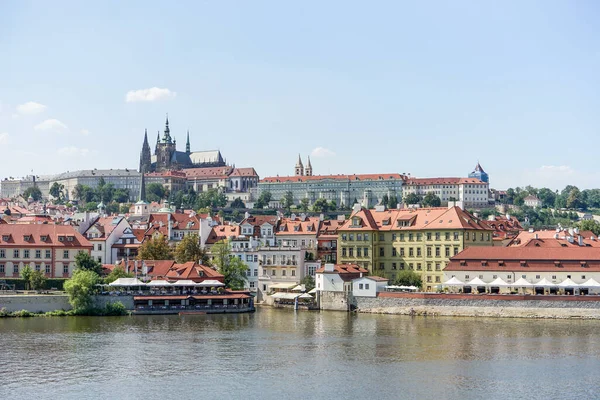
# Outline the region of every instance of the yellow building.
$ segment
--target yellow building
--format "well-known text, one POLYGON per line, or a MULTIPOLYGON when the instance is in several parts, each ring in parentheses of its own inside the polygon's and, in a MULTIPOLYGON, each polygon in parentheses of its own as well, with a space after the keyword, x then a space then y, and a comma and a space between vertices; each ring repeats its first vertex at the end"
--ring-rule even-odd
POLYGON ((492 246, 492 229, 483 221, 479 220, 472 215, 458 207, 439 208, 403 209, 386 210, 379 206, 374 209, 355 209, 349 219, 338 231, 338 259, 340 263, 352 263, 366 268, 373 274, 393 280, 399 271, 412 270, 422 275, 423 289, 429 291, 435 290, 442 282, 444 269, 451 257, 470 246, 492 246))

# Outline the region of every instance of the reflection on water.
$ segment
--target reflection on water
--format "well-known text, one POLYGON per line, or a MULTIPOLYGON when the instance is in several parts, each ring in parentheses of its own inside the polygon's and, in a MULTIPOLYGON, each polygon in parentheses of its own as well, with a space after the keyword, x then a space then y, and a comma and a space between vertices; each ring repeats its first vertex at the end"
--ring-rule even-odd
POLYGON ((0 319, 0 399, 51 398, 147 399, 219 397, 226 398, 296 399, 319 398, 371 398, 375 392, 378 398, 518 398, 556 398, 557 393, 570 393, 569 397, 595 398, 599 387, 596 375, 600 368, 599 321, 443 318, 414 318, 403 316, 307 312, 261 309, 257 313, 233 315, 39 318, 21 319, 0 319))

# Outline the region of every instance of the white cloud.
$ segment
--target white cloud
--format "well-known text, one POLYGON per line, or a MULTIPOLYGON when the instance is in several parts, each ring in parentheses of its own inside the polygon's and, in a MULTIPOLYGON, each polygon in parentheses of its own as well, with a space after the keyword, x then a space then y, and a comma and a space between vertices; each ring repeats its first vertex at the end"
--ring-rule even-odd
POLYGON ((86 129, 82 129, 80 132, 82 135, 87 136, 90 134, 90 131, 86 129))
POLYGON ((4 132, 2 133, 0 133, 0 145, 8 144, 9 143, 9 139, 10 135, 8 133, 4 132))
POLYGON ((313 149, 311 153, 312 158, 313 157, 331 157, 336 155, 336 153, 326 148, 320 147, 316 147, 318 148, 313 149))
POLYGON ((543 174, 556 174, 556 173, 564 175, 569 175, 575 173, 575 171, 572 167, 563 165, 559 166, 555 166, 549 165, 547 166, 542 166, 539 168, 539 172, 543 174))
POLYGON ((68 129, 68 128, 65 124, 60 121, 56 119, 47 119, 33 128, 37 131, 63 131, 68 129))
POLYGON ((73 146, 67 146, 69 147, 65 147, 58 149, 57 153, 60 155, 67 156, 85 156, 89 154, 89 150, 85 148, 80 148, 73 146))
POLYGON ((19 114, 24 115, 31 115, 38 114, 46 110, 47 106, 46 106, 42 104, 31 101, 17 106, 16 109, 19 114))
POLYGON ((151 87, 153 88, 135 90, 129 91, 126 95, 126 102, 150 102, 168 99, 176 97, 176 92, 173 92, 166 88, 151 87))

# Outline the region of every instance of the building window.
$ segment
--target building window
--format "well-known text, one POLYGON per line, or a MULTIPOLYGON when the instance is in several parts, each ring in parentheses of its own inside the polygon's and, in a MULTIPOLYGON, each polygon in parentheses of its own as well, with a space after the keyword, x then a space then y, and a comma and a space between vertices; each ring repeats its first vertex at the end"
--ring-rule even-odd
POLYGON ((36 259, 40 259, 41 257, 41 250, 35 250, 35 257, 36 259))
POLYGON ((427 271, 432 271, 432 265, 431 263, 427 263, 427 271))
POLYGON ((50 265, 46 265, 45 268, 45 272, 46 274, 50 274, 51 272, 51 267, 50 265))
POLYGON ((272 271, 272 275, 271 273, 272 276, 276 276, 276 271, 274 268, 272 271))
POLYGON ((369 290, 369 284, 365 284, 365 290, 369 290))
POLYGON ((13 265, 13 275, 18 275, 19 273, 19 269, 18 265, 13 265))
POLYGON ((354 241, 354 235, 355 234, 351 233, 349 235, 349 241, 354 241))
POLYGON ((346 234, 342 234, 342 241, 346 241, 347 239, 347 235, 346 234))
POLYGON ((344 246, 342 249, 342 257, 346 257, 347 253, 347 250, 344 246))
POLYGON ((422 269, 422 265, 421 263, 417 263, 417 271, 421 271, 422 269))
POLYGON ((19 258, 19 250, 13 250, 13 257, 15 258, 19 258))
POLYGON ((27 259, 30 257, 30 251, 28 250, 24 250, 24 258, 27 259))
POLYGON ((427 282, 432 282, 431 276, 427 276, 427 282))
POLYGON ((404 237, 405 237, 404 233, 400 233, 399 237, 400 239, 400 241, 404 241, 404 237))
POLYGON ((379 269, 382 270, 386 269, 385 268, 385 265, 382 261, 379 265, 379 269))
POLYGON ((392 256, 397 256, 397 252, 396 248, 392 248, 392 256))
POLYGON ((100 242, 98 245, 98 251, 102 251, 102 245, 100 242))
POLYGON ((417 241, 421 241, 422 239, 422 235, 421 233, 417 233, 416 235, 416 239, 417 241))
POLYGON ((436 263, 435 266, 435 270, 437 271, 441 271, 441 265, 440 263, 436 263))
POLYGON ((435 282, 438 283, 440 283, 440 276, 436 276, 435 278, 435 282))
POLYGON ((422 253, 421 249, 419 246, 416 250, 417 257, 421 257, 422 253))
POLYGON ((454 256, 455 256, 457 255, 459 251, 458 247, 454 247, 454 256))
POLYGON ((397 234, 396 233, 392 233, 392 241, 396 241, 397 237, 397 234))
POLYGON ((258 269, 254 269, 254 274, 253 274, 256 278, 258 275, 258 269))
POLYGON ((465 232, 465 240, 469 240, 469 232, 465 232))
POLYGON ((454 239, 455 241, 459 240, 459 234, 458 232, 454 232, 454 239))
POLYGON ((440 240, 440 232, 435 232, 435 240, 438 241, 440 240))
POLYGON ((384 249, 385 248, 381 247, 379 249, 379 256, 382 257, 384 256, 384 249))
POLYGON ((405 256, 405 250, 406 249, 402 248, 400 250, 400 256, 403 257, 405 256))
POLYGON ((431 257, 432 255, 432 251, 431 247, 427 247, 427 257, 431 257))
POLYGON ((430 232, 429 231, 426 235, 427 240, 430 241, 432 238, 432 236, 430 232))
POLYGON ((408 235, 408 239, 409 241, 413 241, 413 233, 409 233, 408 235))
POLYGON ((445 247, 445 255, 446 257, 450 257, 450 249, 449 247, 445 247))
POLYGON ((414 255, 413 248, 411 248, 413 247, 409 248, 409 257, 413 257, 414 255))
POLYGON ((413 263, 409 263, 409 269, 412 270, 414 269, 413 263))
POLYGON ((286 270, 284 270, 286 269, 282 270, 282 276, 286 276, 286 270))
POLYGON ((450 232, 445 232, 445 240, 448 241, 450 240, 450 232))
POLYGON ((402 261, 399 265, 399 269, 402 270, 406 269, 405 268, 405 266, 403 262, 402 261))
POLYGON ((4 264, 0 264, 0 274, 4 274, 5 272, 5 266, 4 264))
POLYGON ((295 275, 296 271, 294 270, 291 271, 291 276, 293 276, 293 278, 296 274, 295 275))
POLYGON ((69 257, 69 251, 67 250, 63 250, 63 259, 68 259, 69 257))
POLYGON ((363 250, 364 256, 367 257, 368 257, 369 253, 368 249, 366 246, 363 250))
POLYGON ((0 258, 5 258, 6 254, 5 255, 5 251, 4 249, 0 249, 0 258))
POLYGON ((470 279, 470 275, 465 275, 465 280, 466 280, 470 279))
POLYGON ((392 264, 392 270, 396 270, 397 268, 397 264, 398 263, 394 262, 392 264))
POLYGON ((382 233, 380 233, 379 236, 379 241, 383 241, 385 240, 384 238, 384 234, 382 233))
POLYGON ((435 255, 436 257, 440 257, 440 247, 436 247, 435 250, 435 255))
POLYGON ((263 284, 263 291, 266 291, 267 289, 267 285, 265 284, 263 284))
POLYGON ((362 257, 362 250, 359 246, 356 250, 357 250, 357 257, 362 257))
POLYGON ((359 284, 359 290, 362 290, 363 288, 363 284, 359 284))
POLYGON ((47 259, 51 258, 51 250, 45 250, 45 258, 47 259))
POLYGON ((556 275, 552 275, 552 279, 555 280, 557 279, 556 275))

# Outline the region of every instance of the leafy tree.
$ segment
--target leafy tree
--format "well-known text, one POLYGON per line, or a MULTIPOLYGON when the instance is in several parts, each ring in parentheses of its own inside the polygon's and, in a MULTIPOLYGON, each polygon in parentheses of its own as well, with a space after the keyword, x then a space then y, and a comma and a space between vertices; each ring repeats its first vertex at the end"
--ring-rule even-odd
POLYGON ((85 195, 85 189, 84 185, 80 184, 76 184, 72 191, 72 196, 73 198, 78 200, 85 201, 84 197, 85 195))
MULTIPOLYGON (((287 191, 282 199, 281 198, 282 207, 288 211, 288 213, 290 212, 291 208, 294 204, 293 194, 291 191, 287 191)), ((313 208, 314 210, 314 206, 313 204, 313 208)))
POLYGON ((581 231, 592 231, 596 236, 600 235, 600 225, 597 221, 593 220, 584 220, 579 222, 578 226, 581 231))
POLYGON ((327 212, 329 208, 329 204, 325 198, 319 198, 313 203, 312 210, 314 212, 327 212))
POLYGON ((260 194, 258 199, 255 204, 255 208, 257 209, 261 209, 267 206, 271 200, 272 196, 271 192, 267 191, 265 191, 260 194))
POLYGON ((411 286, 415 286, 420 288, 422 285, 422 279, 420 275, 413 271, 409 270, 405 270, 398 273, 396 278, 393 282, 394 285, 411 286))
POLYGON ((64 195, 63 191, 64 189, 64 185, 57 183, 59 182, 54 182, 50 188, 49 190, 49 194, 54 198, 59 201, 63 201, 64 195))
POLYGON ((329 211, 335 211, 337 208, 337 202, 335 200, 331 200, 328 204, 328 207, 329 211))
POLYGON ((389 198, 387 194, 384 194, 382 197, 381 203, 380 204, 385 206, 387 207, 389 202, 389 198))
POLYGON ((32 278, 33 271, 29 264, 26 264, 23 269, 22 269, 20 274, 21 278, 25 281, 27 288, 30 288, 31 276, 32 278))
POLYGON ((44 288, 47 279, 46 277, 41 271, 35 270, 34 272, 33 270, 29 279, 29 283, 32 290, 39 290, 44 288))
POLYGON ((216 189, 211 189, 207 191, 200 194, 197 199, 197 208, 216 208, 225 207, 227 204, 227 199, 225 194, 216 189))
POLYGON ((581 200, 581 194, 580 190, 576 187, 573 187, 569 193, 567 197, 566 203, 566 207, 571 209, 575 209, 582 208, 583 203, 581 200))
POLYGON ((84 207, 83 207, 85 211, 97 211, 98 207, 98 203, 91 201, 90 202, 86 202, 84 207))
POLYGON ((102 188, 103 187, 106 185, 105 179, 102 177, 100 177, 98 181, 98 188, 102 188))
POLYGON ((162 235, 158 235, 158 236, 145 240, 139 248, 138 253, 138 259, 143 260, 173 260, 173 252, 171 246, 169 245, 166 237, 162 235))
POLYGON ((183 263, 192 261, 197 262, 204 265, 208 265, 209 260, 207 255, 205 251, 201 248, 200 243, 200 238, 196 233, 191 235, 186 235, 177 245, 175 251, 175 258, 178 263, 183 263))
POLYGON ((130 278, 134 277, 134 273, 127 273, 122 266, 117 266, 105 277, 104 282, 107 284, 111 283, 120 278, 130 278))
POLYGON ((30 196, 32 197, 34 201, 38 201, 42 199, 42 195, 41 191, 37 185, 28 188, 23 192, 22 197, 27 200, 30 196))
POLYGON ((398 205, 398 199, 396 195, 391 195, 389 198, 387 205, 388 208, 391 209, 396 209, 398 205))
POLYGON ((125 203, 129 201, 129 190, 127 189, 117 188, 119 189, 115 189, 113 193, 112 200, 118 203, 125 203))
POLYGON ((86 311, 91 308, 93 303, 92 296, 95 286, 99 280, 99 275, 92 270, 82 269, 76 269, 73 274, 73 276, 64 283, 64 289, 69 297, 69 301, 71 305, 76 313, 86 311))
POLYGON ((107 184, 100 186, 97 189, 97 197, 99 197, 102 202, 106 203, 110 202, 113 198, 115 189, 113 184, 107 184))
POLYGON ((300 201, 300 208, 303 212, 307 212, 309 209, 309 199, 307 198, 302 198, 300 201))
POLYGON ((150 202, 160 202, 162 199, 166 198, 166 194, 165 189, 162 184, 158 183, 150 183, 150 184, 146 186, 146 199, 150 202))
POLYGON ((243 201, 239 197, 235 199, 234 200, 231 204, 231 208, 245 208, 245 205, 243 201))
POLYGON ((308 275, 301 280, 300 284, 306 285, 305 286, 305 288, 306 292, 307 292, 315 288, 315 280, 312 276, 308 275))
POLYGON ((537 196, 542 202, 542 206, 545 207, 553 207, 555 203, 556 199, 556 193, 551 190, 547 188, 542 188, 538 190, 537 196))
POLYGON ((106 206, 106 212, 108 215, 115 214, 119 213, 120 209, 120 208, 119 204, 113 201, 113 202, 108 203, 106 206))
POLYGON ((405 204, 410 205, 415 204, 419 204, 421 201, 421 197, 414 193, 410 193, 406 195, 405 195, 403 200, 405 204))
POLYGON ((223 240, 218 242, 212 247, 211 251, 213 258, 213 264, 220 273, 224 275, 224 282, 226 286, 232 289, 237 290, 243 289, 246 279, 246 275, 248 268, 246 264, 239 258, 231 255, 230 247, 227 241, 223 240))
POLYGON ((101 263, 93 258, 88 252, 81 251, 76 254, 75 261, 76 269, 81 270, 91 271, 98 275, 100 275, 102 268, 101 263))
POLYGON ((424 197, 422 201, 422 205, 425 207, 437 207, 441 206, 441 201, 439 197, 433 192, 428 192, 424 197))

